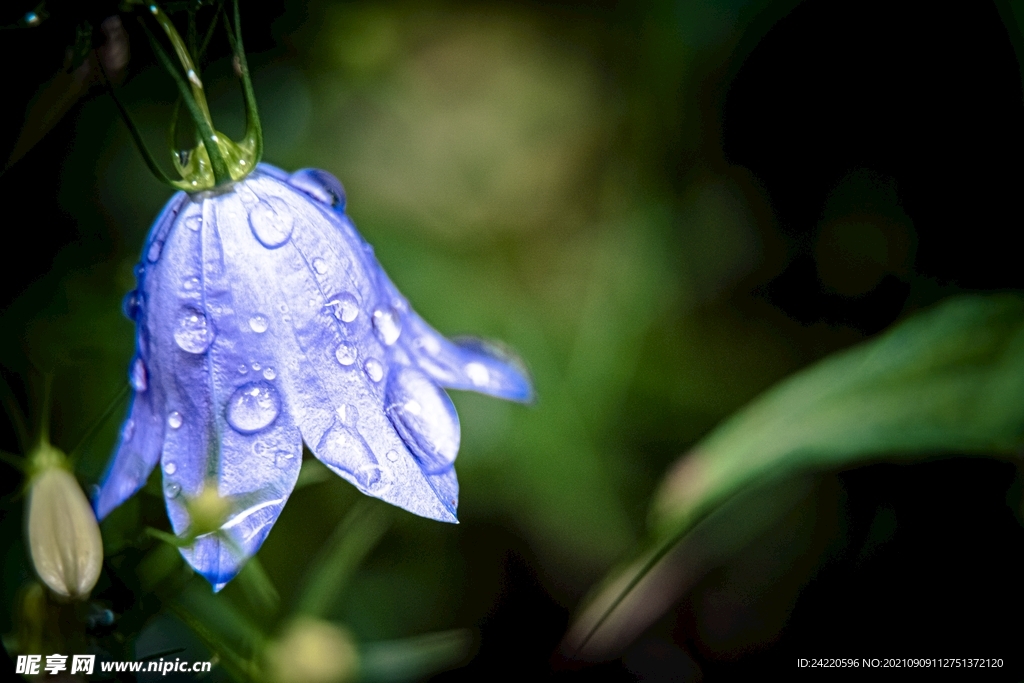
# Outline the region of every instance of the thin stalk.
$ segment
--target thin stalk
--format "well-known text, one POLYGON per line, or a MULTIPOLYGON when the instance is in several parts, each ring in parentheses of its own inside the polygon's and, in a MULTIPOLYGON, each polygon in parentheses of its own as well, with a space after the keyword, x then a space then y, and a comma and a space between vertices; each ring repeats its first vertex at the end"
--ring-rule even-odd
POLYGON ((225 22, 229 25, 227 32, 232 49, 238 61, 245 103, 246 121, 246 132, 245 137, 253 146, 254 157, 253 165, 258 164, 262 158, 263 148, 263 134, 254 91, 251 80, 244 48, 241 29, 239 5, 238 0, 233 0, 234 36, 230 22, 225 22))
POLYGON ((115 92, 112 85, 107 76, 101 61, 97 57, 98 72, 105 88, 112 99, 116 107, 147 167, 158 180, 173 187, 177 187, 174 182, 159 166, 146 145, 139 130, 127 109, 115 92))
MULTIPOLYGON (((191 89, 157 39, 149 29, 144 22, 140 22, 155 53, 159 62, 174 80, 177 86, 182 100, 194 121, 210 160, 212 170, 217 185, 225 184, 232 180, 225 161, 217 144, 218 139, 209 120, 209 115, 202 110, 193 97, 191 89)), ((174 30, 172 25, 169 30, 174 30)))

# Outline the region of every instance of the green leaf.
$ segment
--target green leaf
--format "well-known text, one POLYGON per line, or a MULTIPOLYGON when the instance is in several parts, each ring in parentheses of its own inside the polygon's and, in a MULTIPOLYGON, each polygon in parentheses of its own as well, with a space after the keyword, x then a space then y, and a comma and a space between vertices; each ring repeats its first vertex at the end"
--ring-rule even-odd
POLYGON ((359 680, 369 683, 397 683, 401 681, 421 680, 428 676, 454 667, 465 661, 470 654, 475 640, 473 632, 465 628, 428 634, 404 639, 369 643, 361 646, 359 680))
POLYGON ((386 505, 370 499, 360 499, 341 521, 321 554, 310 569, 297 601, 296 612, 313 616, 323 616, 328 613, 360 563, 378 543, 392 522, 386 505))
POLYGON ((683 575, 689 583, 706 563, 691 556, 722 557, 779 517, 797 493, 784 494, 786 480, 805 472, 841 469, 872 461, 907 461, 939 454, 970 454, 1001 457, 1017 457, 1024 442, 1024 300, 1016 296, 958 297, 910 319, 872 341, 834 355, 788 378, 718 427, 670 470, 653 500, 648 544, 635 561, 613 573, 597 592, 570 631, 565 644, 571 651, 588 658, 605 658, 637 636, 681 595, 675 585, 683 575), (776 508, 737 515, 732 511, 750 507, 744 496, 778 486, 776 508), (682 562, 685 569, 668 570, 668 565, 682 562), (696 544, 691 537, 703 535, 696 544))

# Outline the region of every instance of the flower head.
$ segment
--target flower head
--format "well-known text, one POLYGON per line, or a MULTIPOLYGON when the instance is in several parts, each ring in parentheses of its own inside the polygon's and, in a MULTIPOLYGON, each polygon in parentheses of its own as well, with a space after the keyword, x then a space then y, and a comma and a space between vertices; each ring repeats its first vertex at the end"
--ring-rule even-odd
POLYGON ((520 364, 496 347, 476 340, 448 340, 423 322, 393 285, 344 212, 345 194, 340 183, 327 172, 309 169, 290 174, 262 164, 251 176, 225 189, 173 197, 154 224, 137 270, 138 288, 125 299, 125 311, 137 324, 137 354, 128 373, 135 393, 118 445, 94 504, 102 518, 141 487, 157 462, 161 463, 168 514, 176 534, 189 535, 195 502, 215 483, 216 499, 226 501, 229 512, 217 532, 201 534, 182 552, 188 562, 217 587, 231 579, 262 544, 296 483, 304 442, 321 462, 365 493, 425 517, 455 523, 459 488, 453 466, 460 440, 459 418, 443 387, 472 390, 516 401, 531 400, 531 384, 520 364))

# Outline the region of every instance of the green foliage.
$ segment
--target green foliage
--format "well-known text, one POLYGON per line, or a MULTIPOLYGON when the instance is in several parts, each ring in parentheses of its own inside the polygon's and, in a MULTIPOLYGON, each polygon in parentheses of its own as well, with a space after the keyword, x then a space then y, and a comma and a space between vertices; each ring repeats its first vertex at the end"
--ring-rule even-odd
POLYGON ((670 583, 692 579, 710 560, 736 552, 755 535, 773 523, 807 492, 786 480, 802 473, 842 469, 872 461, 907 461, 940 454, 971 454, 1009 458, 1017 456, 1024 441, 1024 299, 1010 295, 953 299, 908 320, 874 340, 832 356, 782 382, 722 424, 671 469, 654 499, 650 521, 651 533, 641 558, 615 573, 597 593, 570 633, 568 644, 593 656, 605 656, 640 632, 680 594, 670 583))

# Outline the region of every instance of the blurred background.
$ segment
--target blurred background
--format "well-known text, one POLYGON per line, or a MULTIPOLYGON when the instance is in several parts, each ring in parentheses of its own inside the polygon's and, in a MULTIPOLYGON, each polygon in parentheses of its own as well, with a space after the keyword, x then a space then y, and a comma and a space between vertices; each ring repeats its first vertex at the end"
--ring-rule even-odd
MULTIPOLYGON (((329 612, 362 643, 466 627, 474 637, 458 665, 434 680, 714 680, 777 668, 791 673, 796 656, 1003 656, 1019 670, 1024 564, 1020 471, 1009 463, 956 457, 913 465, 880 464, 822 475, 810 504, 705 578, 617 661, 584 666, 557 655, 557 647, 584 595, 643 537, 650 496, 670 465, 722 419, 789 374, 955 293, 1022 288, 1020 187, 1024 176, 1024 101, 1020 63, 1024 47, 1012 4, 966 3, 942 8, 899 2, 720 0, 617 2, 353 2, 272 0, 242 4, 243 31, 265 128, 266 161, 290 170, 313 165, 333 172, 347 187, 349 213, 398 287, 438 331, 501 339, 520 353, 535 378, 538 401, 528 408, 469 394, 455 394, 464 436, 458 462, 461 525, 448 526, 396 512, 392 525, 329 612)), ((53 372, 52 441, 69 450, 123 386, 134 333, 120 306, 147 229, 171 193, 148 174, 111 100, 95 87, 66 104, 67 113, 0 178, 6 264, 0 271, 0 366, 24 405, 38 409, 30 367, 53 372)), ((359 495, 338 477, 296 491, 258 556, 285 604, 310 561, 359 495)), ((55 2, 38 29, 4 30, 3 156, 16 151, 25 113, 62 69, 75 32, 55 2)), ((162 151, 175 91, 135 26, 127 25, 132 53, 118 91, 154 149, 162 151)), ((14 630, 17 595, 32 574, 22 542, 21 481, 3 464, 3 633, 14 630)), ((226 45, 214 40, 204 78, 217 127, 240 138, 244 116, 226 45)), ((99 479, 114 442, 120 412, 88 447, 77 471, 86 487, 99 479)), ((139 598, 103 578, 93 595, 119 614, 139 598)), ((173 639, 182 628, 156 608, 138 638, 173 639)), ((161 500, 140 493, 131 513, 166 529, 161 500)), ((11 2, 0 23, 14 24, 33 4, 11 2)), ((17 450, 5 425, 0 449, 17 450)))

